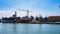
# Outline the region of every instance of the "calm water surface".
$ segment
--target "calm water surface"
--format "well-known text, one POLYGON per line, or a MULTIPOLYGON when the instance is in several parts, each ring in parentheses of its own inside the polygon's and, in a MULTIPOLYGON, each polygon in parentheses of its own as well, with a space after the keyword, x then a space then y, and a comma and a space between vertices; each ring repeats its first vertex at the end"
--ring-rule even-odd
POLYGON ((0 34, 60 34, 60 24, 7 24, 9 23, 4 24, 0 23, 0 34))

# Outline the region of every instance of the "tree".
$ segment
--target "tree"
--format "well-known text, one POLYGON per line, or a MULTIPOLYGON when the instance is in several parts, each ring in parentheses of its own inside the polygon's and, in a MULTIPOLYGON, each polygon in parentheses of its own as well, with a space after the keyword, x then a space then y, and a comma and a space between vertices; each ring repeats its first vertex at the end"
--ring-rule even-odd
POLYGON ((37 15, 35 19, 36 20, 38 21, 39 19, 37 15))
POLYGON ((32 16, 30 16, 31 20, 33 20, 35 18, 32 16))

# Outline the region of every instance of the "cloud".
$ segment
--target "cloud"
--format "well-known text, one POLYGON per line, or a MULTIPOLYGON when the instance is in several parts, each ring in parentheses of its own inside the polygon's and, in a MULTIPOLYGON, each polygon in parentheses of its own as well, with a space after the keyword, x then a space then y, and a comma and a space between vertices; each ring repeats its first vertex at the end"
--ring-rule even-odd
POLYGON ((52 0, 7 0, 3 1, 3 0, 2 1, 0 0, 0 8, 1 6, 0 10, 0 14, 1 18, 3 15, 4 17, 7 16, 8 17, 13 15, 15 10, 16 12, 17 10, 17 15, 20 16, 26 16, 26 12, 24 11, 19 11, 16 9, 20 9, 32 11, 31 13, 30 11, 30 15, 36 16, 37 15, 42 14, 40 15, 44 16, 48 15, 46 16, 52 15, 58 15, 59 13, 60 9, 59 11, 59 8, 57 8, 57 4, 59 4, 59 3, 55 1, 57 0, 53 0, 53 3, 52 0), (51 4, 51 2, 52 2, 52 3, 51 4), (5 11, 6 10, 8 11, 5 11), (57 13, 58 13, 58 14, 57 14, 57 13))

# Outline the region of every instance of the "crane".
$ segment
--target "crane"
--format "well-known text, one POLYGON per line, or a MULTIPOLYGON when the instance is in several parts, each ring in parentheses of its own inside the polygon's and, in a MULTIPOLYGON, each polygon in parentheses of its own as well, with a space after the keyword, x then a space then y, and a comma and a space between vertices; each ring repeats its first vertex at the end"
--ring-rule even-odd
POLYGON ((27 13, 27 17, 29 17, 29 12, 30 12, 32 11, 22 9, 18 9, 16 10, 26 11, 27 13))

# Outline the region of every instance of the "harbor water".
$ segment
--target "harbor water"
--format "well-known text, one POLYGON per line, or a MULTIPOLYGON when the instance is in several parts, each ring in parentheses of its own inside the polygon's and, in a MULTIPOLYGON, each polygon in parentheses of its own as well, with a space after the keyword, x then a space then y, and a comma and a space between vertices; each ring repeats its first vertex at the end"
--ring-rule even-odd
POLYGON ((28 24, 16 23, 15 24, 11 23, 3 23, 5 24, 1 23, 0 24, 0 34, 60 34, 60 24, 28 24))

